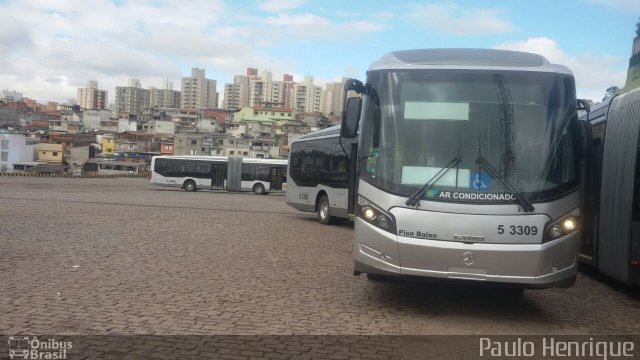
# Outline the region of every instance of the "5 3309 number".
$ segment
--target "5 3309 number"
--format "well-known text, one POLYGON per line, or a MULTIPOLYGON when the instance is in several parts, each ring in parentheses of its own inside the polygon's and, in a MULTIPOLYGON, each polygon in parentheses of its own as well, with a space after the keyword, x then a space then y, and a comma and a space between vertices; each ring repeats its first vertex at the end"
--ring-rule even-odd
POLYGON ((499 234, 503 234, 507 233, 510 235, 517 235, 534 236, 538 234, 538 230, 537 226, 509 225, 508 226, 502 225, 498 225, 497 232, 499 234))

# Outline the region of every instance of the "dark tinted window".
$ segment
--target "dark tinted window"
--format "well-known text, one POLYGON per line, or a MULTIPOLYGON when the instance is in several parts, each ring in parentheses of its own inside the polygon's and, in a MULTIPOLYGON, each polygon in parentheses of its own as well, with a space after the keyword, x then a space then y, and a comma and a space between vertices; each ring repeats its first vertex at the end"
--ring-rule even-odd
POLYGON ((197 163, 198 169, 198 173, 206 175, 211 173, 211 163, 209 162, 202 161, 198 161, 198 165, 197 163))
POLYGON ((243 163, 242 165, 241 180, 244 181, 252 181, 255 176, 255 164, 251 164, 243 163))
POLYGON ((307 186, 312 187, 320 184, 332 187, 345 188, 348 186, 348 159, 339 145, 338 137, 335 138, 314 140, 302 142, 294 143, 291 150, 291 155, 290 162, 291 170, 290 174, 293 181, 300 186, 307 186))
POLYGON ((255 175, 254 179, 256 180, 263 181, 269 181, 269 166, 267 165, 260 164, 256 164, 255 169, 255 175))

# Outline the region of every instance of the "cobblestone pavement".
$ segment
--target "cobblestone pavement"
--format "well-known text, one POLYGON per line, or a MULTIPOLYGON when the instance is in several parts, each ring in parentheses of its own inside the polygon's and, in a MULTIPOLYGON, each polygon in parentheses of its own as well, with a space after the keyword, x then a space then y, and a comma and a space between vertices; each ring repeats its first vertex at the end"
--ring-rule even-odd
POLYGON ((95 334, 198 335, 294 335, 539 334, 640 334, 640 297, 637 292, 620 287, 596 275, 581 273, 575 287, 567 289, 528 290, 519 297, 497 289, 416 282, 370 282, 364 276, 352 277, 352 225, 321 226, 312 214, 299 213, 286 205, 282 194, 259 195, 213 191, 187 192, 150 186, 145 179, 0 178, 0 334, 50 334, 83 335, 95 334))

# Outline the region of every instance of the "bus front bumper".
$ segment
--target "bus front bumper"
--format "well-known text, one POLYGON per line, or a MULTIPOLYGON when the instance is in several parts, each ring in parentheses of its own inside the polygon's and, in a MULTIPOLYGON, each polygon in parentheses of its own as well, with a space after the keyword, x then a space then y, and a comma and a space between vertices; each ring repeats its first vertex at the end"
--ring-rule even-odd
POLYGON ((541 244, 503 244, 469 243, 411 238, 399 236, 378 229, 356 217, 355 224, 357 237, 355 241, 355 261, 354 274, 366 273, 387 276, 433 278, 509 284, 530 288, 571 287, 575 281, 577 270, 577 252, 580 236, 579 231, 556 240, 541 244))

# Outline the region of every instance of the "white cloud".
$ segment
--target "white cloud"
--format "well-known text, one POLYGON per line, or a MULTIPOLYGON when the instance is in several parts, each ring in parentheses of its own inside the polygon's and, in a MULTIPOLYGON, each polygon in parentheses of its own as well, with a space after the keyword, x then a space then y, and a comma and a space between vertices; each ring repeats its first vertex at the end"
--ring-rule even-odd
POLYGON ((508 21, 503 19, 503 11, 495 9, 469 8, 460 6, 453 3, 435 4, 413 5, 411 9, 410 19, 417 25, 425 27, 432 28, 444 33, 458 35, 487 35, 504 33, 513 31, 515 27, 508 21))
POLYGON ((555 40, 544 37, 538 37, 520 41, 506 42, 494 47, 498 49, 520 51, 535 53, 543 56, 553 63, 564 65, 571 69, 575 77, 578 97, 590 99, 596 101, 600 101, 609 86, 614 86, 623 87, 626 79, 626 59, 615 57, 599 55, 591 53, 583 53, 575 56, 571 56, 567 54, 560 48, 555 40))
POLYGON ((265 11, 272 12, 278 12, 295 9, 303 5, 308 1, 305 0, 269 0, 262 2, 259 6, 259 8, 265 11))
POLYGON ((611 8, 615 8, 627 11, 636 11, 640 10, 640 1, 636 0, 586 0, 590 3, 607 7, 611 8))
POLYGON ((14 49, 21 49, 30 48, 33 44, 32 36, 28 24, 14 17, 8 16, 0 16, 0 53, 5 54, 14 49))
POLYGON ((342 23, 338 23, 321 16, 309 13, 293 15, 283 14, 269 17, 263 21, 263 24, 270 27, 270 38, 274 41, 289 41, 293 39, 298 41, 323 40, 329 39, 330 41, 354 39, 362 35, 369 33, 381 32, 389 28, 389 25, 378 21, 360 20, 350 19, 342 23))
POLYGON ((40 101, 51 100, 63 101, 76 96, 77 87, 85 87, 87 80, 97 80, 101 88, 108 90, 110 102, 114 101, 115 86, 123 85, 130 76, 139 77, 144 87, 162 85, 164 79, 173 81, 175 88, 179 89, 180 77, 187 76, 189 67, 205 68, 209 77, 218 80, 219 89, 236 74, 243 74, 247 66, 273 70, 274 74, 294 72, 299 64, 289 55, 271 55, 271 49, 293 42, 302 43, 320 42, 331 43, 350 41, 360 36, 385 30, 389 26, 383 21, 363 15, 334 20, 313 13, 291 14, 270 12, 290 10, 303 5, 306 1, 286 0, 264 2, 259 6, 270 11, 264 12, 254 8, 249 11, 242 5, 229 1, 226 5, 222 0, 194 0, 187 2, 180 0, 139 0, 133 1, 85 0, 0 0, 0 88, 19 91, 40 101))

